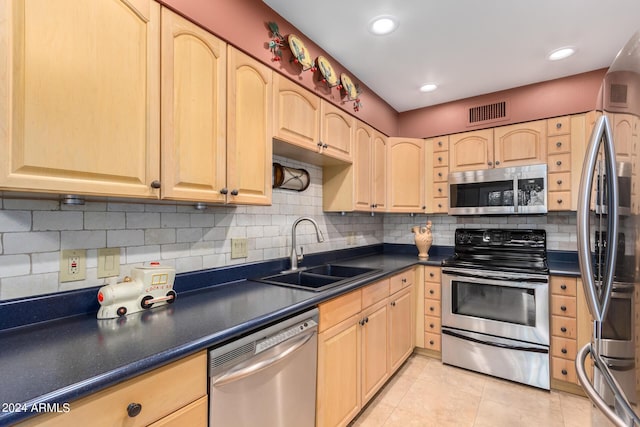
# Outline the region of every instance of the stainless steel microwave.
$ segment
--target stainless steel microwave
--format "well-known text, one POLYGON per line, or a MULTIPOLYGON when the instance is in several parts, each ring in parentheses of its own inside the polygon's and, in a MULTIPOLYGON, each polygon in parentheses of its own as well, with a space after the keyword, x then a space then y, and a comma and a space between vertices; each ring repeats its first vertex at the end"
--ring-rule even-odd
POLYGON ((449 199, 449 205, 448 214, 453 215, 522 214, 539 214, 547 212, 547 164, 525 166, 449 173, 448 177, 449 199))

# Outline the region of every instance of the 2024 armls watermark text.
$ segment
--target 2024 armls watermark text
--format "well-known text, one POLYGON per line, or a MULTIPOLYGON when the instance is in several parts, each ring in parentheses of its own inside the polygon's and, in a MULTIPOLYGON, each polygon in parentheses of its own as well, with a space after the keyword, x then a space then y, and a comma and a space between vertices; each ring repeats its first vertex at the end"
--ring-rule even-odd
POLYGON ((1 403, 0 412, 5 413, 14 413, 18 412, 29 413, 68 413, 71 409, 70 403, 35 403, 31 404, 21 403, 1 403))

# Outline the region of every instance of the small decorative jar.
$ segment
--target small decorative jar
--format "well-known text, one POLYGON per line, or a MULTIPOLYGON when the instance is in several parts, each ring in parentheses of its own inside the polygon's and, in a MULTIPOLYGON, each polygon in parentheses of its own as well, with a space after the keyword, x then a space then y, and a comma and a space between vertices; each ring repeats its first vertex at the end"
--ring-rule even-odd
POLYGON ((428 252, 432 244, 433 240, 431 229, 432 227, 432 222, 428 220, 426 226, 414 226, 411 230, 415 236, 415 243, 419 251, 418 258, 422 260, 428 259, 428 252))

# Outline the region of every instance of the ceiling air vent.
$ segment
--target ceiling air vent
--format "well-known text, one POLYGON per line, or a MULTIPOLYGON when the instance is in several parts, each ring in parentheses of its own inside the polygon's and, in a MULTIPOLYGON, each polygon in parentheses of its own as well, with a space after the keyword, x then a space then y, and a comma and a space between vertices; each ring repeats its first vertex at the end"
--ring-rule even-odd
POLYGON ((507 119, 507 101, 498 102, 469 108, 468 121, 468 125, 474 125, 482 123, 482 124, 495 121, 499 121, 507 119))
POLYGON ((627 104, 627 85, 621 84, 611 84, 610 87, 610 99, 609 99, 611 103, 620 104, 627 104))

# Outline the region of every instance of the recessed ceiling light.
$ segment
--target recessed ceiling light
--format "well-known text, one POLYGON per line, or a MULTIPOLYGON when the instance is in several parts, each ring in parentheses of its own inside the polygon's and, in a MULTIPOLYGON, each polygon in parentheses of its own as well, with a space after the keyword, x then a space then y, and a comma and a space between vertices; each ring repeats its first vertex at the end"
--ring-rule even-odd
POLYGON ((376 35, 385 35, 390 33, 397 29, 398 25, 397 20, 395 17, 388 15, 374 17, 369 23, 369 31, 376 35))
POLYGON ((429 92, 433 91, 437 89, 437 85, 434 83, 428 83, 430 84, 426 84, 420 87, 420 91, 423 92, 429 92))
POLYGON ((574 47, 564 47, 555 50, 550 53, 549 54, 547 58, 552 61, 554 61, 564 59, 572 55, 577 51, 574 47))

